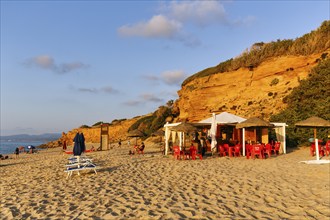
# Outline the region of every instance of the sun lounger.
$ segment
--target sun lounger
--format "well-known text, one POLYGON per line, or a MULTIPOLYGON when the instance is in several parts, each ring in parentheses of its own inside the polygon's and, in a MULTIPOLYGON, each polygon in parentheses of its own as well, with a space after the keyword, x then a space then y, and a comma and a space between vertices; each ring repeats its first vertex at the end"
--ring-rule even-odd
POLYGON ((83 156, 80 156, 80 158, 76 157, 71 157, 67 160, 69 160, 69 164, 71 164, 79 162, 81 163, 86 162, 91 162, 92 164, 93 159, 83 156))
POLYGON ((65 172, 67 172, 68 173, 67 178, 68 178, 76 171, 78 175, 80 175, 80 171, 85 170, 90 170, 90 169, 94 170, 95 174, 97 174, 96 169, 97 168, 95 164, 92 163, 92 159, 84 157, 82 158, 72 157, 74 158, 69 158, 69 164, 65 164, 66 168, 65 172))

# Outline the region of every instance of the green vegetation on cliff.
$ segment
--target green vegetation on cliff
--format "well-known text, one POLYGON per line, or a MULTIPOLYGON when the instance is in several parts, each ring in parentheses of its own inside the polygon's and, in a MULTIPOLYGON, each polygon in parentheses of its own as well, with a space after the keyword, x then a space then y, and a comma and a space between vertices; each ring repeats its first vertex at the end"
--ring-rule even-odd
POLYGON ((310 32, 295 40, 277 40, 276 42, 264 43, 262 42, 254 44, 251 49, 246 51, 236 58, 227 60, 227 61, 221 63, 216 66, 208 68, 197 73, 187 78, 182 84, 182 87, 195 79, 207 76, 214 74, 237 70, 238 69, 243 67, 247 68, 251 68, 256 67, 260 64, 267 59, 274 57, 292 55, 308 55, 322 52, 330 48, 330 20, 328 20, 323 22, 319 28, 315 31, 310 32))
MULTIPOLYGON (((307 79, 301 81, 299 86, 293 89, 292 93, 286 97, 283 101, 287 103, 288 105, 286 109, 275 115, 270 118, 271 121, 278 121, 285 122, 289 125, 287 129, 287 138, 289 146, 294 146, 302 144, 306 144, 306 141, 313 136, 313 129, 303 128, 297 128, 294 126, 296 122, 306 119, 312 116, 317 116, 330 121, 330 59, 325 59, 312 69, 307 79)), ((319 139, 327 140, 329 133, 329 129, 318 129, 317 134, 319 139)))
POLYGON ((173 99, 166 103, 168 104, 165 106, 161 106, 151 115, 146 116, 136 121, 128 130, 128 131, 132 131, 137 129, 143 132, 146 136, 145 138, 150 136, 153 133, 163 127, 166 122, 170 117, 170 122, 173 118, 173 117, 177 116, 177 114, 173 108, 173 99))

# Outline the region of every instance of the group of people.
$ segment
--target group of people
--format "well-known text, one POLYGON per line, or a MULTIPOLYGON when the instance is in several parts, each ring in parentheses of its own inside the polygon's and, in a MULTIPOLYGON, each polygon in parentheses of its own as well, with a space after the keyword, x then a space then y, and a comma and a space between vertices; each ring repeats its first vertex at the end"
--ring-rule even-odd
MULTIPOLYGON (((21 146, 19 147, 17 147, 14 152, 16 158, 18 158, 20 153, 26 152, 25 151, 25 147, 21 146)), ((31 153, 29 154, 36 153, 36 147, 31 145, 27 146, 28 151, 27 149, 26 153, 31 153)))
POLYGON ((140 154, 142 153, 143 154, 145 146, 143 141, 140 146, 136 145, 134 147, 132 150, 129 150, 129 155, 140 154))

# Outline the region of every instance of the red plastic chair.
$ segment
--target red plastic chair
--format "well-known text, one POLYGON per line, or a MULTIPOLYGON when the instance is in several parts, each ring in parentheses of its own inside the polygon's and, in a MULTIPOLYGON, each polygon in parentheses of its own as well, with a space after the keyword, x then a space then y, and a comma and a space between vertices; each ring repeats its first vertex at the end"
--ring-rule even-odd
POLYGON ((222 156, 227 156, 227 152, 223 146, 219 145, 219 154, 220 158, 222 156))
POLYGON ((197 159, 195 158, 198 157, 202 160, 202 155, 201 154, 197 154, 197 150, 196 147, 191 147, 190 150, 190 158, 193 160, 197 159))
POLYGON ((246 151, 245 149, 246 153, 246 158, 248 159, 253 156, 252 155, 253 146, 250 144, 246 144, 246 151))
POLYGON ((234 156, 240 157, 241 155, 241 145, 237 144, 236 146, 235 144, 234 151, 234 156))
POLYGON ((174 146, 173 149, 173 154, 174 158, 179 160, 181 156, 180 152, 181 153, 179 146, 174 146))
POLYGON ((272 150, 272 146, 269 142, 268 144, 266 144, 264 148, 265 152, 265 155, 268 155, 268 158, 272 157, 271 156, 272 150))
POLYGON ((259 159, 263 159, 264 158, 263 151, 264 153, 263 148, 264 147, 260 144, 255 144, 257 145, 253 145, 252 156, 253 160, 257 155, 259 159))
POLYGON ((234 148, 229 146, 229 144, 224 144, 224 146, 223 146, 229 157, 233 157, 234 155, 234 148))
MULTIPOLYGON (((310 155, 313 156, 315 155, 316 149, 315 142, 313 143, 311 143, 310 151, 310 155)), ((318 145, 319 149, 319 155, 323 157, 325 155, 326 151, 326 149, 324 150, 321 144, 318 145)))
POLYGON ((311 143, 310 150, 310 156, 314 156, 315 152, 315 143, 311 143))
POLYGON ((329 156, 330 154, 330 141, 329 139, 326 143, 325 148, 325 152, 326 156, 329 156))
POLYGON ((274 146, 274 149, 273 150, 275 155, 279 155, 280 147, 281 142, 280 144, 280 142, 276 142, 274 146))

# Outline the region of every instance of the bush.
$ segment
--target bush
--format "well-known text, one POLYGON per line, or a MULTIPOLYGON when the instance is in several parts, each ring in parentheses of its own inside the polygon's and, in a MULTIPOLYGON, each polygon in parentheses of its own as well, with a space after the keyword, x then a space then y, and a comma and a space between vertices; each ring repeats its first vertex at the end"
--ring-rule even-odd
POLYGON ((279 79, 277 78, 275 78, 271 81, 270 86, 278 85, 277 84, 279 83, 279 79))
MULTIPOLYGON (((275 115, 271 115, 270 121, 278 121, 285 122, 289 125, 287 129, 287 136, 288 146, 294 146, 306 144, 307 139, 313 136, 313 129, 303 128, 297 128, 294 126, 296 122, 306 119, 312 116, 317 116, 326 120, 330 120, 330 80, 330 58, 321 62, 315 67, 311 71, 308 78, 300 81, 300 85, 292 90, 291 94, 285 97, 283 101, 287 103, 287 108, 275 115)), ((317 134, 318 138, 326 141, 328 134, 326 129, 318 129, 317 134)))
MULTIPOLYGON (((329 48, 330 48, 330 20, 328 20, 323 22, 319 28, 315 31, 312 31, 295 40, 277 40, 276 42, 264 43, 263 42, 257 43, 251 46, 250 50, 247 50, 235 59, 230 59, 225 61, 221 63, 216 66, 208 68, 197 73, 187 78, 181 85, 184 86, 195 79, 219 73, 227 72, 236 70, 240 68, 244 68, 257 67, 261 63, 267 59, 273 57, 283 56, 290 55, 303 55, 305 56, 310 54, 322 52, 329 48)), ((327 54, 322 54, 321 58, 324 59, 327 57, 327 54)), ((293 70, 293 68, 289 68, 288 70, 293 70)))

